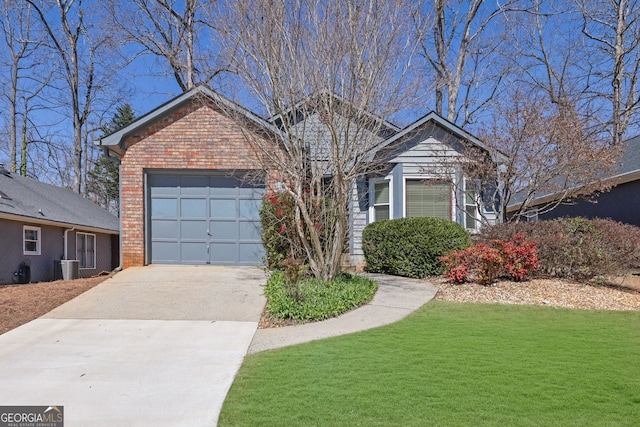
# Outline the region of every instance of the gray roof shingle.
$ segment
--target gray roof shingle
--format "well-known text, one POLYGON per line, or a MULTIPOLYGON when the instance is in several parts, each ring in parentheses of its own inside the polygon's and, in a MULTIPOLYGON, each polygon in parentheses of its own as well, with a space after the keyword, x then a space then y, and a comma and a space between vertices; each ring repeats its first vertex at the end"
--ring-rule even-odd
POLYGON ((24 217, 26 222, 31 219, 37 222, 51 222, 66 226, 77 226, 103 230, 112 234, 119 232, 119 218, 70 190, 43 183, 30 178, 11 173, 7 175, 0 173, 0 217, 24 217))

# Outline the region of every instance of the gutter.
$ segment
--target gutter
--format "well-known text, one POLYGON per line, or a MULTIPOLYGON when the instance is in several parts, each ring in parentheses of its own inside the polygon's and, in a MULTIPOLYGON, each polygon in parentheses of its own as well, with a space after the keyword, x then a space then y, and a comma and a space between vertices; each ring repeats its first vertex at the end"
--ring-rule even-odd
MULTIPOLYGON (((119 180, 119 204, 122 200, 122 188, 121 184, 122 177, 121 166, 121 162, 120 158, 115 157, 110 154, 108 147, 103 147, 103 155, 110 160, 115 162, 118 166, 119 180)), ((119 220, 119 264, 116 268, 112 270, 112 273, 116 273, 122 270, 123 262, 122 225, 122 217, 120 211, 118 216, 119 220)))
POLYGON ((68 232, 76 230, 76 229, 74 226, 73 228, 67 229, 64 232, 64 260, 68 260, 68 232))

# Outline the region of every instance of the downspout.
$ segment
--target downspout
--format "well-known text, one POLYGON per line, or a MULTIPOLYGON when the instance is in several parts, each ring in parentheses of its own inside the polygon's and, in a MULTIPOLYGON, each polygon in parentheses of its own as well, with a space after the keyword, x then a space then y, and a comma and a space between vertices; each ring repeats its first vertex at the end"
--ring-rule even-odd
POLYGON ((75 227, 70 228, 72 229, 66 229, 64 232, 64 256, 64 260, 68 260, 68 256, 67 252, 68 248, 68 232, 76 230, 75 229, 75 227))
MULTIPOLYGON (((116 162, 118 166, 119 180, 119 207, 122 200, 122 188, 121 184, 122 180, 121 161, 119 158, 110 155, 108 147, 103 147, 103 155, 112 161, 116 162)), ((116 268, 112 270, 112 273, 116 273, 122 270, 123 260, 123 255, 122 232, 122 217, 119 211, 119 264, 116 268)))

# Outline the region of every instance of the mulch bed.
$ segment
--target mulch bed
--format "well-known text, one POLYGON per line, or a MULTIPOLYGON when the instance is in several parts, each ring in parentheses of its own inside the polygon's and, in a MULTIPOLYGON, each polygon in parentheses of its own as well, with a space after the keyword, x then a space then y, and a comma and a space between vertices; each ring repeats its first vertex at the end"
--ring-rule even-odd
POLYGON ((614 284, 604 285, 589 285, 566 280, 550 279, 535 279, 523 282, 499 281, 489 287, 471 283, 463 284, 450 284, 444 279, 439 277, 428 279, 440 289, 435 299, 458 302, 543 305, 579 309, 608 310, 640 310, 640 292, 635 289, 614 284))
POLYGON ((8 331, 43 315, 62 304, 90 289, 107 279, 111 275, 103 275, 86 279, 65 280, 17 285, 6 285, 0 286, 0 334, 8 331))

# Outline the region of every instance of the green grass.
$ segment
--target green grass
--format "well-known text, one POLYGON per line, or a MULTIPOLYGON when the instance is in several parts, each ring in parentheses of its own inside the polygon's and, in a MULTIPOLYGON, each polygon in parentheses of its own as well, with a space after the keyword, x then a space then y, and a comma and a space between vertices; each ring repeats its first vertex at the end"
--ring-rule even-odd
POLYGON ((640 415, 640 313, 571 310, 546 307, 469 304, 432 301, 404 321, 378 329, 249 356, 245 360, 225 402, 219 421, 220 426, 477 426, 483 425, 520 426, 637 426, 640 415))

